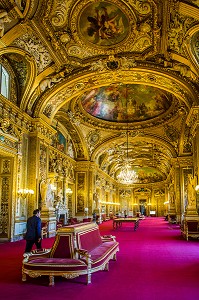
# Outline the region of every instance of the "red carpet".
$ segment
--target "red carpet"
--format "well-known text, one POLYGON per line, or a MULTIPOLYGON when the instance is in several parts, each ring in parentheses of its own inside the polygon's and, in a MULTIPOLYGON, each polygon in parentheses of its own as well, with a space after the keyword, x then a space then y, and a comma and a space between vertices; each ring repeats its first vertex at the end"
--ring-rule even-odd
MULTIPOLYGON (((92 274, 92 284, 86 286, 84 276, 71 280, 55 277, 55 288, 48 287, 48 277, 42 277, 34 279, 30 278, 25 283, 21 281, 21 265, 22 257, 25 246, 25 241, 1 244, 0 249, 1 270, 0 275, 0 294, 1 299, 33 299, 37 298, 42 299, 61 299, 82 300, 89 299, 100 300, 104 299, 147 300, 199 300, 199 240, 193 240, 187 241, 181 238, 179 227, 175 225, 170 225, 161 218, 147 218, 141 221, 138 230, 134 233, 132 224, 123 224, 122 228, 117 230, 113 230, 111 220, 100 225, 101 234, 114 234, 120 243, 120 251, 117 256, 117 261, 111 261, 110 264, 109 272, 103 271, 92 274)), ((43 248, 51 247, 53 242, 53 238, 43 240, 43 248)))

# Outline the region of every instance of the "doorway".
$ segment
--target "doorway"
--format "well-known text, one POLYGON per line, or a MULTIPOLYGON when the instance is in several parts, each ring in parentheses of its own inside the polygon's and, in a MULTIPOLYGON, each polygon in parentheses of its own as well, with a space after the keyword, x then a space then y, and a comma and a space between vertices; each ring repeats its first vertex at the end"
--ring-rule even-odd
POLYGON ((139 199, 139 207, 141 215, 147 216, 146 215, 146 200, 145 199, 141 199, 140 201, 139 199))

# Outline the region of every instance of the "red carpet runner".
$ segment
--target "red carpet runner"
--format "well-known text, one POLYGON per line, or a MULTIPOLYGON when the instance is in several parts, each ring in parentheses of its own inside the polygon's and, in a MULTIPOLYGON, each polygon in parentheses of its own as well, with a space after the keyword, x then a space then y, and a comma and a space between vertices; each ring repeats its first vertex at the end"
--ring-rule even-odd
MULTIPOLYGON (((111 220, 100 225, 101 234, 114 234, 120 243, 120 251, 117 256, 117 261, 111 261, 110 264, 109 272, 103 271, 92 274, 92 285, 85 286, 85 276, 71 280, 55 277, 55 288, 48 287, 48 277, 42 277, 34 279, 30 278, 25 283, 21 281, 21 265, 22 257, 25 246, 25 241, 21 241, 13 243, 0 244, 0 295, 1 299, 25 299, 56 299, 87 300, 91 299, 98 300, 108 299, 135 300, 199 300, 199 240, 193 240, 187 241, 181 238, 179 227, 175 225, 170 225, 161 218, 147 218, 141 221, 138 230, 133 232, 133 224, 123 224, 122 228, 113 231, 111 220)), ((43 248, 51 247, 53 242, 53 238, 43 240, 43 248)))

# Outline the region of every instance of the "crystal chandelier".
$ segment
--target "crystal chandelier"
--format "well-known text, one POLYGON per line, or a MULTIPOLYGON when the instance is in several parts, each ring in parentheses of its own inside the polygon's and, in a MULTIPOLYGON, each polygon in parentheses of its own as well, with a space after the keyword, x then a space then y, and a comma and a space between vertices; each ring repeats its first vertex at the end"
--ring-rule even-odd
POLYGON ((125 184, 131 184, 136 182, 138 178, 138 177, 137 173, 133 170, 132 169, 130 162, 130 160, 128 156, 128 146, 129 148, 128 141, 128 128, 126 133, 127 139, 127 156, 124 160, 124 164, 121 171, 118 175, 117 178, 120 183, 125 184))
POLYGON ((130 184, 135 183, 138 177, 137 173, 133 170, 132 170, 130 165, 129 163, 125 163, 121 171, 117 177, 117 179, 118 179, 120 183, 125 184, 130 184))
MULTIPOLYGON (((126 134, 127 140, 127 156, 124 160, 124 164, 121 171, 120 172, 117 177, 118 181, 123 184, 131 184, 136 182, 138 177, 137 173, 133 170, 132 169, 128 155, 128 146, 129 148, 128 141, 128 120, 127 123, 127 130, 126 134)), ((127 86, 126 89, 126 114, 128 117, 127 108, 127 86)))

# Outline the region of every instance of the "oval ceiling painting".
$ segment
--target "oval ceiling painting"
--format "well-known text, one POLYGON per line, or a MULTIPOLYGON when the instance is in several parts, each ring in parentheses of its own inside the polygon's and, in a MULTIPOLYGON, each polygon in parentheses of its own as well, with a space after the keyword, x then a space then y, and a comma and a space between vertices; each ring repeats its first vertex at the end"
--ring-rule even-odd
POLYGON ((109 46, 117 44, 124 40, 127 36, 129 31, 129 23, 127 18, 120 8, 115 5, 105 1, 97 1, 99 2, 94 2, 88 5, 83 11, 79 19, 79 29, 84 39, 93 44, 99 46, 109 46))
POLYGON ((199 60, 199 32, 197 32, 197 33, 193 35, 191 43, 192 47, 192 51, 194 55, 198 62, 199 60))
POLYGON ((115 122, 136 122, 148 120, 158 116, 167 111, 171 105, 172 101, 172 95, 169 93, 160 89, 154 87, 143 85, 133 84, 124 85, 114 85, 97 88, 89 92, 84 94, 81 99, 81 103, 84 109, 88 113, 93 116, 103 120, 115 122))

